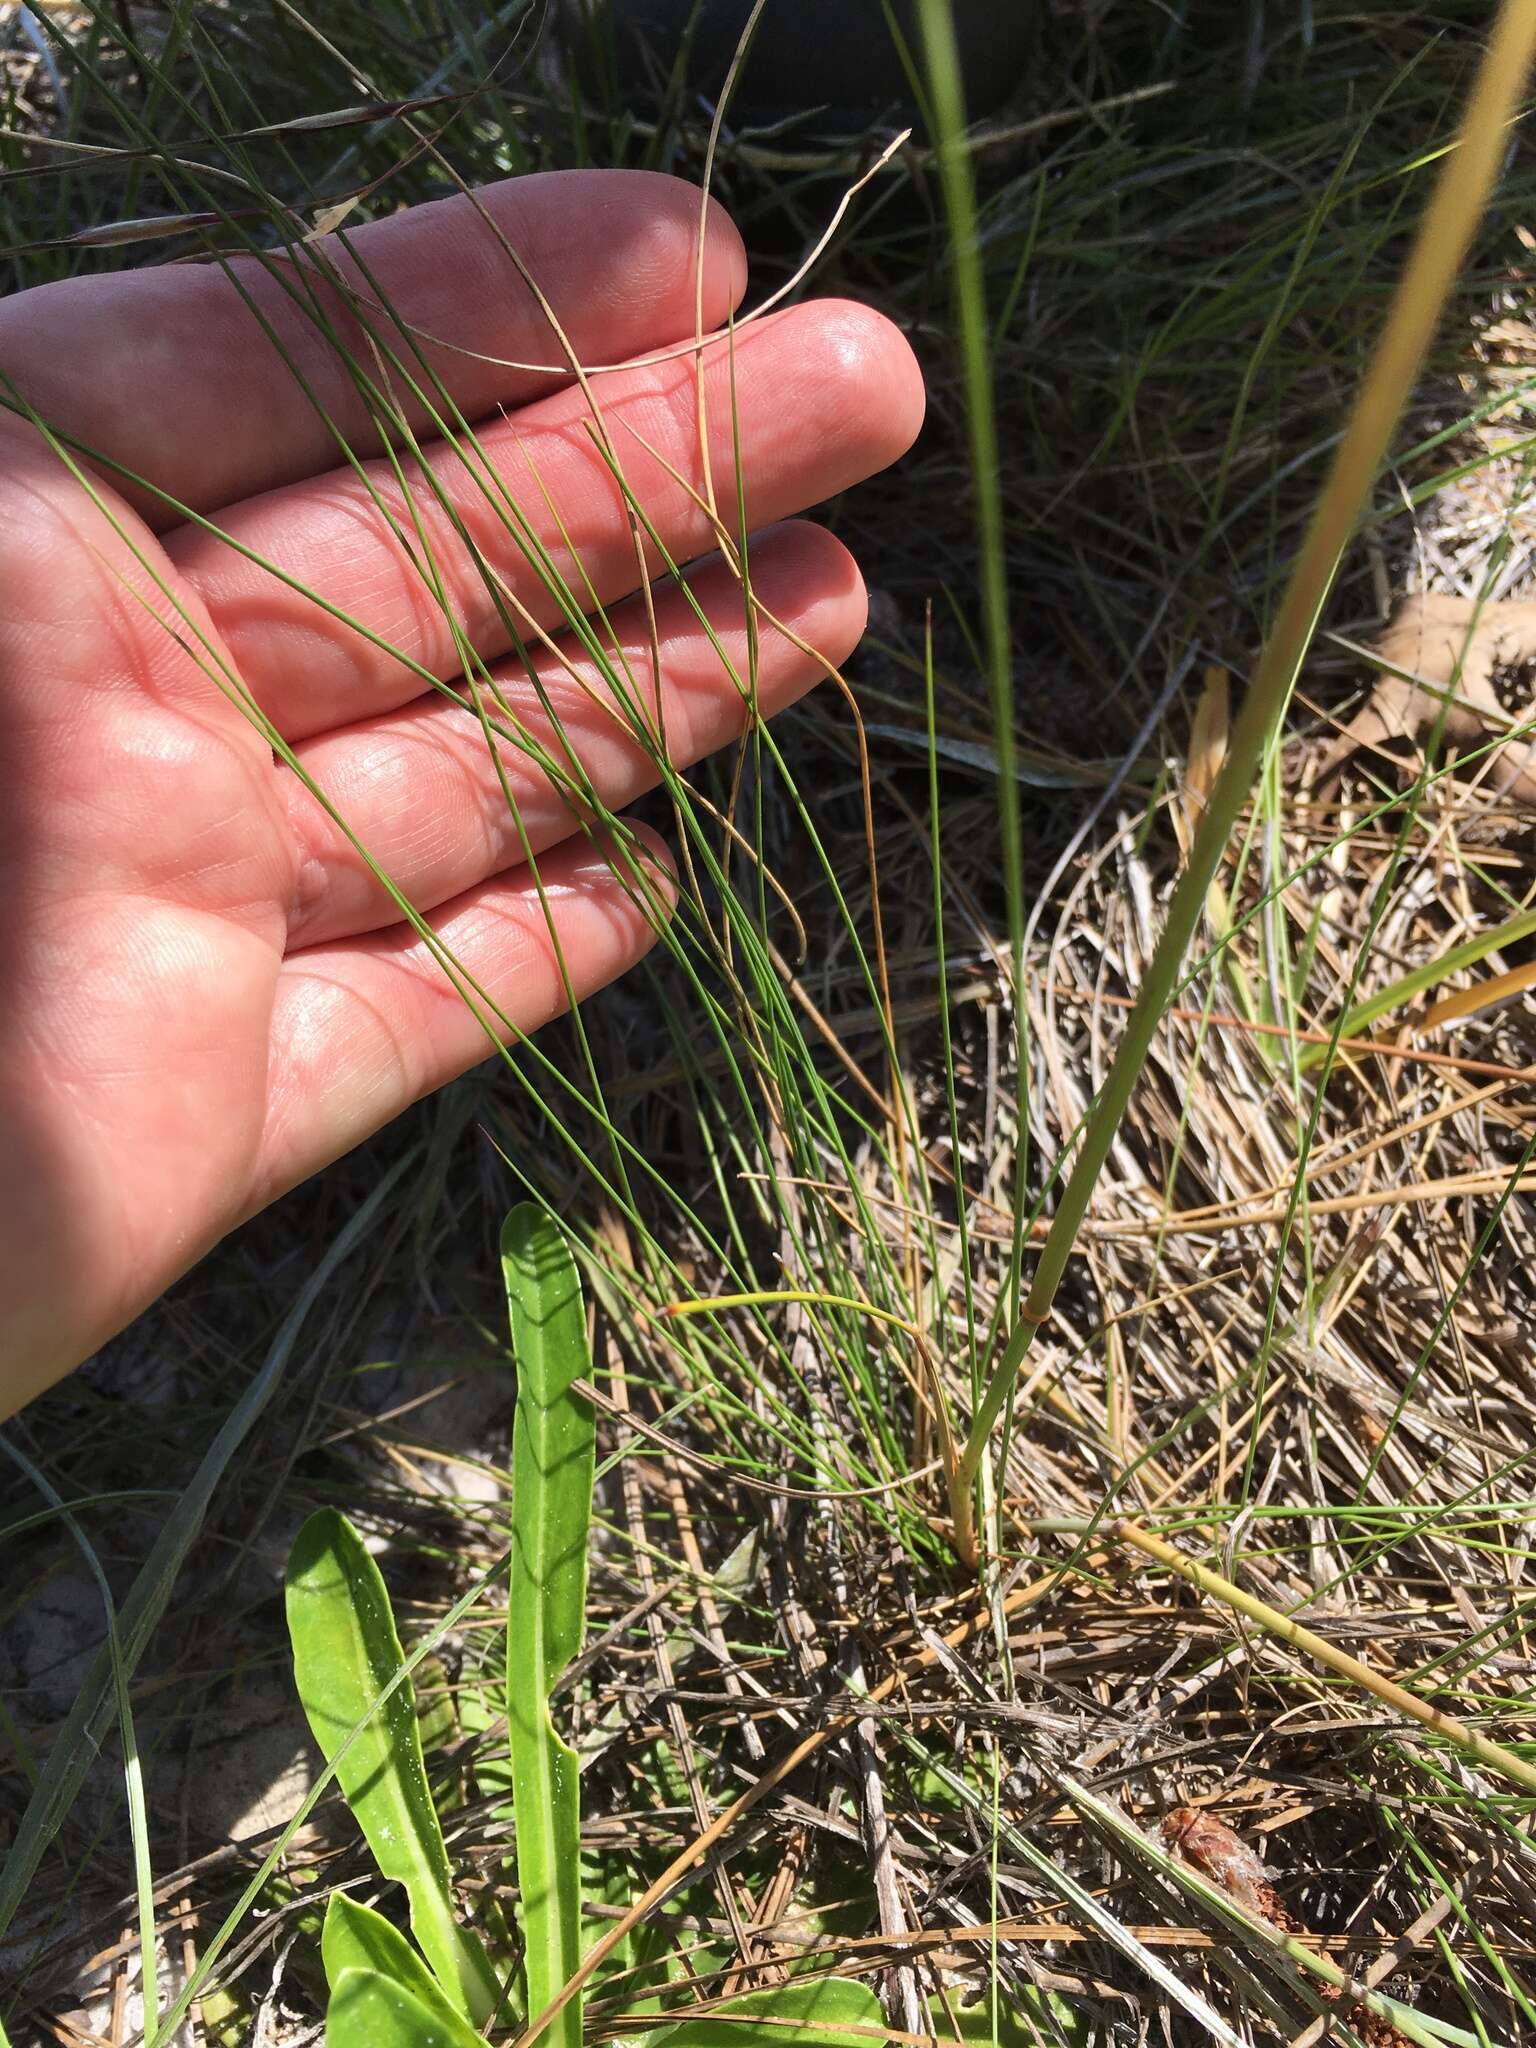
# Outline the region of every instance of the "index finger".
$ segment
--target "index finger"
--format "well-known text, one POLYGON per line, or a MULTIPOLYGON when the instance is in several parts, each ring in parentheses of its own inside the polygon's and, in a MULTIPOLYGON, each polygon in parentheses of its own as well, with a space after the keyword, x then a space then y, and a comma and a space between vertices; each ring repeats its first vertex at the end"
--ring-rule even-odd
MULTIPOLYGON (((525 262, 581 361, 615 361, 684 339, 694 332, 700 192, 667 174, 627 170, 536 173, 414 208, 322 239, 314 246, 369 304, 332 284, 314 261, 278 252, 272 268, 245 255, 226 265, 191 264, 56 281, 0 302, 0 367, 47 422, 203 513, 335 466, 346 448, 361 457, 381 452, 380 428, 325 323, 372 380, 381 375, 369 332, 431 396, 435 376, 469 420, 555 389, 569 377, 509 367, 511 363, 560 364, 563 349, 503 243, 525 262)), ((722 323, 745 289, 746 261, 740 238, 723 209, 710 201, 704 256, 703 317, 706 330, 722 323)), ((429 414, 395 377, 391 394, 418 432, 429 414)), ((173 523, 151 493, 128 493, 155 526, 173 523)))

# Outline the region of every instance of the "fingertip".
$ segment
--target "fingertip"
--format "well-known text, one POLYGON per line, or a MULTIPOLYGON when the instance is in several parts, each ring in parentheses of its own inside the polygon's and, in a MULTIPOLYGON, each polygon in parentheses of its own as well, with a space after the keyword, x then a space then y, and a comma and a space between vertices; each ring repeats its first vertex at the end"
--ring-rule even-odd
POLYGON ((816 318, 818 345, 830 379, 860 410, 873 442, 874 468, 896 461, 913 445, 922 427, 926 410, 926 392, 922 372, 906 336, 886 315, 858 301, 831 299, 810 302, 807 310, 816 318))
POLYGON ((912 446, 923 424, 926 402, 922 373, 901 329, 873 308, 852 300, 810 300, 774 315, 748 332, 734 382, 726 385, 727 369, 711 365, 724 403, 739 404, 744 423, 738 436, 743 446, 759 450, 758 483, 751 504, 759 516, 771 516, 770 504, 783 514, 833 495, 893 464, 912 446), (800 497, 790 504, 774 494, 773 483, 791 474, 799 479, 800 497))
POLYGON ((699 187, 669 173, 634 171, 622 173, 626 285, 637 301, 659 303, 675 310, 670 324, 686 331, 694 326, 700 226, 703 230, 702 326, 706 333, 723 325, 746 292, 749 264, 744 242, 728 211, 712 196, 706 200, 699 187))
POLYGON ((623 869, 626 878, 642 886, 655 933, 671 917, 676 906, 679 892, 678 869, 672 850, 661 833, 651 826, 626 819, 627 833, 623 869))
POLYGON ((647 858, 653 859, 669 873, 676 874, 675 863, 669 846, 663 835, 655 828, 639 820, 625 819, 624 824, 627 839, 632 839, 647 858))
POLYGON ((748 560, 752 588, 759 605, 786 623, 793 621, 794 632, 831 667, 839 667, 861 640, 868 618, 868 592, 857 562, 847 547, 829 530, 809 520, 788 519, 754 537, 748 560))

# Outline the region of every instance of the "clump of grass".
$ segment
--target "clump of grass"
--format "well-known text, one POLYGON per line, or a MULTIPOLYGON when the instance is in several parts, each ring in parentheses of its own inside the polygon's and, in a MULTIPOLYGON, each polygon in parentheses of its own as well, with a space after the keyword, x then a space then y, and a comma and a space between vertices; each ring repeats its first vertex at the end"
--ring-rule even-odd
MULTIPOLYGON (((1151 1837, 1169 1805, 1215 1804, 1308 1903, 1326 1975, 1402 1955, 1390 1987, 1422 2039, 1509 2038, 1532 2008, 1523 1957, 1522 1796, 1182 1585, 1113 1534, 1122 1519, 1519 1757, 1526 1619, 1529 1011, 1523 999, 1420 1039, 1403 1008, 1438 967, 1459 986, 1517 957, 1527 827, 1464 762, 1359 763, 1326 802, 1309 795, 1310 743, 1356 678, 1337 653, 1313 653, 1289 734, 1264 707, 1248 665, 1275 633, 1290 564, 1476 58, 1482 12, 1432 42, 1420 13, 1313 10, 1310 21, 1212 48, 1164 16, 1074 22, 1016 110, 1023 135, 975 150, 976 274, 996 394, 999 530, 978 562, 936 160, 904 155, 834 243, 832 273, 903 317, 933 371, 934 437, 894 484, 838 508, 880 596, 850 707, 831 691, 730 759, 663 785, 687 860, 681 909, 642 978, 417 1119, 410 1207, 374 1213, 310 1340, 328 1362, 296 1419, 246 1413, 174 1558, 151 1566, 145 1598, 183 1588, 182 1698, 215 1715, 237 1644, 276 1657, 271 1602, 197 1637, 265 1514, 343 1505, 383 1550, 408 1656, 437 1655, 427 1753, 465 1899, 477 1909, 508 1862, 507 1737, 497 1718, 499 1436, 434 1430, 435 1361, 481 1379, 505 1358, 482 1276, 509 1184, 531 1184, 573 1227, 594 1300, 599 1457, 585 1652, 574 1709, 593 1932, 623 1925, 631 1994, 691 1966, 709 1992, 813 1954, 880 1985, 889 2016, 942 2039, 1230 2038, 1242 2015, 1283 2039, 1329 2009, 1304 1966, 1182 1880, 1151 1837), (1057 1174, 1127 1042, 1125 1017, 1181 920, 1196 945, 1143 1014, 1143 1055, 1037 1325, 1017 1323, 1018 1282, 1051 1224, 1057 1174), (996 1366, 1008 1427, 974 1463, 991 1554, 984 1602, 956 1569, 944 1482, 996 1366), (381 1419, 364 1372, 386 1340, 406 1359, 381 1419), (998 774, 1018 809, 1019 882, 998 850, 998 774), (1017 1382, 1006 1337, 1037 1328, 1017 1382), (1247 688, 1248 741, 1220 708, 1247 688)), ((404 4, 384 28, 327 31, 235 10, 242 62, 193 14, 162 50, 125 49, 107 13, 64 52, 72 139, 136 152, 101 169, 12 139, 26 276, 122 258, 62 238, 140 212, 219 215, 166 247, 270 246, 316 208, 574 155, 701 165, 711 125, 679 95, 665 124, 608 127, 516 67, 523 50, 404 4), (358 86, 417 110, 253 139, 244 130, 356 102, 358 86)), ((1479 437, 1491 385, 1512 444, 1527 410, 1508 234, 1532 190, 1522 138, 1324 616, 1357 640, 1455 528, 1454 573, 1508 587, 1522 557, 1521 454, 1479 437), (1489 485, 1492 515, 1467 528, 1469 478, 1489 485)), ((232 1925, 201 2002, 204 2030, 304 2029, 323 1996, 291 1934, 365 1868, 349 1838, 306 1827, 232 1925)), ((189 1458, 233 1400, 245 1322, 275 1321, 294 1285, 273 1218, 165 1314, 184 1380, 189 1458)), ((52 2013, 125 1922, 115 1870, 82 1880, 93 1809, 79 1801, 38 1863, 17 2011, 52 2013)), ((157 1787, 190 1730, 162 1707, 148 1755, 148 1837, 168 1962, 226 1925, 249 1872, 166 1829, 157 1787)), ((88 1384, 37 1409, 26 1442, 90 1533, 89 1498, 143 1481, 88 1384)), ((716 183, 750 218, 773 186, 810 243, 823 221, 783 164, 799 141, 722 133, 716 183)), ((386 321, 378 343, 472 460, 473 436, 386 321)), ((301 1211, 331 1235, 355 1185, 344 1172, 301 1211)), ((24 1531, 34 1582, 54 1566, 52 1523, 24 1531)), ((601 2038, 627 2007, 594 1992, 586 2025, 601 2038)), ((469 660, 460 689, 515 735, 469 660)), ((42 1781, 56 1730, 18 1725, 42 1781)), ((352 370, 410 458, 368 361, 352 370)), ((78 1790, 77 1728, 51 1751, 78 1790)), ((144 1638, 138 1676, 179 1669, 144 1638)))

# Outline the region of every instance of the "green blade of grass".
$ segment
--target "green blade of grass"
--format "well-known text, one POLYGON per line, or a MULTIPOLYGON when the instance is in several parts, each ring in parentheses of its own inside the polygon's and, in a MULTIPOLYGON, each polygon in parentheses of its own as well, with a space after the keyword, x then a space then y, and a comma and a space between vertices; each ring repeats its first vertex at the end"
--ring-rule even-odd
MULTIPOLYGON (((502 1231, 502 1260, 518 1379, 513 1439, 512 1546, 509 1575, 507 1643, 507 1698, 528 2010, 541 2013, 581 1963, 580 1790, 577 1755, 556 1733, 549 1709, 549 1693, 581 1646, 584 1624, 587 1546, 595 1454, 592 1408, 572 1387, 591 1368, 580 1284, 573 1257, 552 1217, 534 1204, 520 1204, 507 1218, 502 1231)), ((579 1995, 564 2007, 547 2029, 553 2048, 581 2048, 582 2014, 579 1995)))
POLYGON ((158 1991, 153 1870, 151 1861, 142 1765, 123 1660, 122 1637, 110 1585, 94 1546, 49 1481, 18 1448, 0 1438, 0 1446, 61 1515, 101 1595, 106 1619, 124 1774, 137 1896, 146 2045, 157 2039, 158 1991))
MULTIPOLYGON (((1026 1234, 1031 1119, 1028 1007, 1022 999, 1026 942, 1020 780, 1015 725, 1012 623, 989 318, 972 165, 966 146, 962 69, 950 0, 919 0, 917 9, 940 175, 949 227, 953 294, 963 382, 977 537, 979 588, 997 770, 998 835, 1004 886, 1013 1005, 1015 1113, 1020 1134, 1014 1171, 1007 1297, 1010 1312, 1017 1314, 1026 1234)), ((948 1476, 956 1546, 966 1561, 974 1561, 975 1494, 981 1459, 968 1459, 968 1449, 948 1476)))
POLYGON ((383 1578, 353 1525, 337 1511, 324 1509, 309 1517, 294 1543, 287 1574, 287 1613, 297 1688, 310 1726, 385 1877, 402 1884, 408 1894, 412 1928, 442 1988, 458 2009, 480 2024, 497 2008, 500 1988, 479 1941, 455 1922, 447 1854, 425 1773, 412 1686, 407 1679, 379 1702, 404 1660, 383 1578))
MULTIPOLYGON (((1337 1026, 1335 1038, 1355 1037, 1438 982, 1470 966, 1478 964, 1490 954, 1536 933, 1536 910, 1527 910, 1433 958, 1350 1008, 1337 1026)), ((1327 1059, 1334 1049, 1330 1043, 1303 1047, 1297 1055, 1297 1068, 1303 1074, 1327 1059)))
POLYGON ((325 2038, 326 2048, 483 2048, 483 2038, 447 2007, 432 2008, 377 1969, 349 1968, 342 1972, 327 2010, 325 2038))

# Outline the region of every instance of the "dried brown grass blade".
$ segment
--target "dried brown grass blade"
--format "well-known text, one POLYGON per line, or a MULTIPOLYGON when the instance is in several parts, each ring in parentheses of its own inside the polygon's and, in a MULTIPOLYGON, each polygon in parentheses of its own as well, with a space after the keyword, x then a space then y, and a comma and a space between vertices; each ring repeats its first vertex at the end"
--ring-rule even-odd
POLYGON ((1477 1014, 1536 987, 1536 961, 1480 982, 1470 989, 1456 991, 1430 1006, 1423 1021, 1423 1028, 1427 1029, 1477 1014))
POLYGON ((775 1761, 713 1824, 675 1857, 645 1891, 588 1950, 579 1969, 544 2010, 532 2016, 510 2048, 532 2048, 556 2016, 581 1989, 606 1957, 730 1831, 734 1825, 829 1741, 847 1733, 867 1712, 869 1705, 881 1701, 938 1659, 943 1649, 957 1649, 974 1636, 990 1631, 998 1618, 1009 1618, 1056 1588, 1057 1574, 1048 1574, 1014 1590, 1004 1601, 965 1620, 943 1638, 939 1647, 926 1647, 869 1691, 857 1705, 832 1716, 775 1761))

